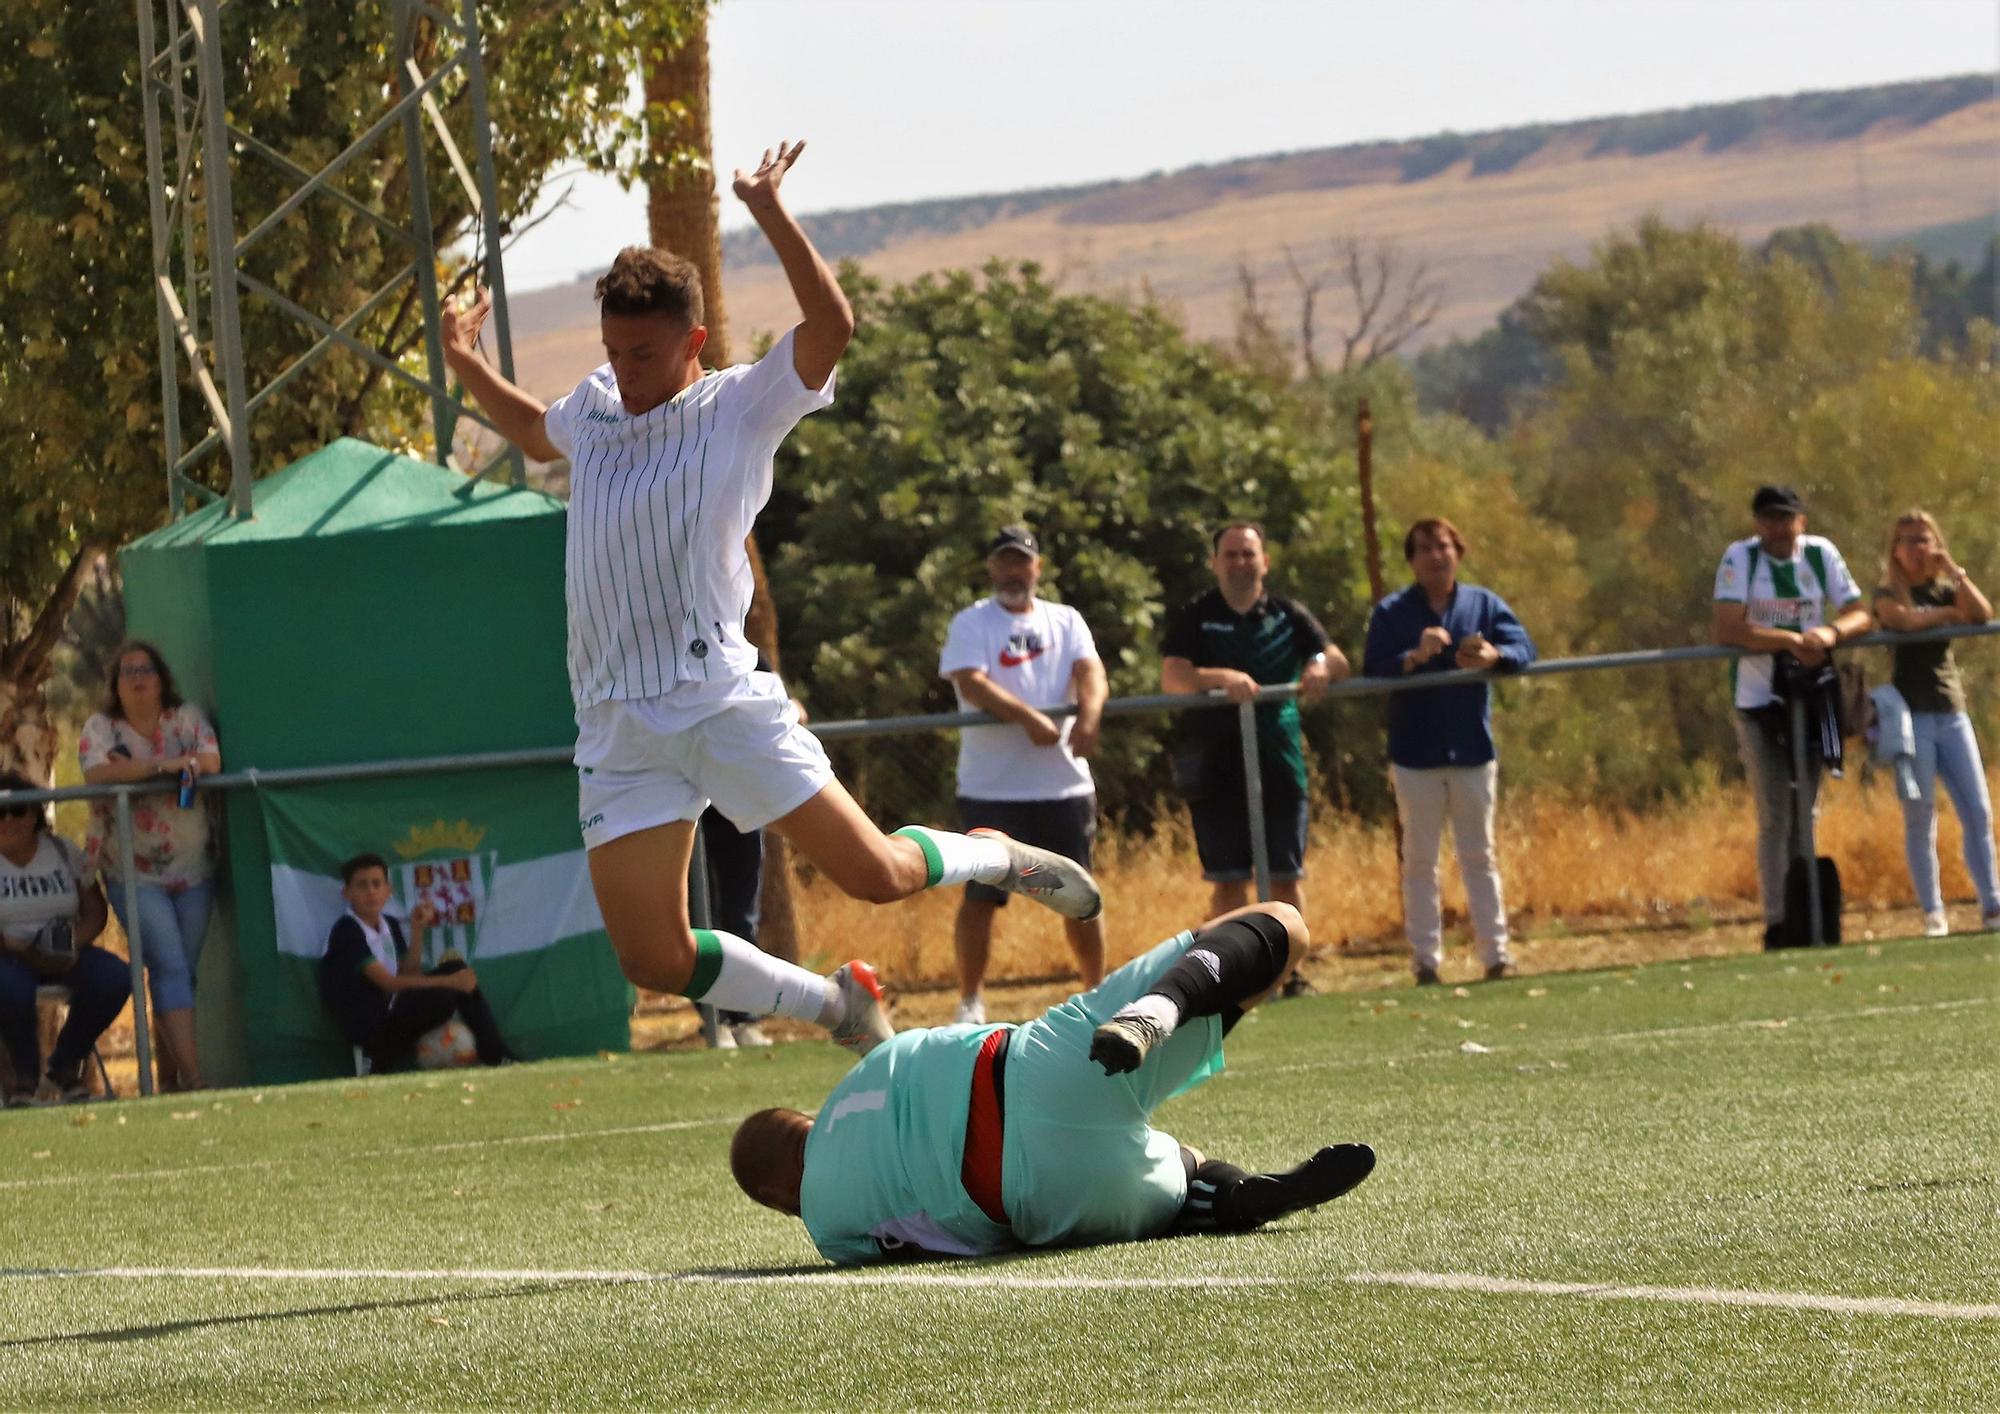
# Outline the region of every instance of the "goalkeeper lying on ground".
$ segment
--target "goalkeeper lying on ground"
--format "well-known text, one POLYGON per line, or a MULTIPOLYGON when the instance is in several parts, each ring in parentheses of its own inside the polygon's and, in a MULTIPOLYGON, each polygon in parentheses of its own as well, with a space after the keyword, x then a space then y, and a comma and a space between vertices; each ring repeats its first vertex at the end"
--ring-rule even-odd
POLYGON ((1277 990, 1303 954, 1309 935, 1296 909, 1275 902, 1238 910, 1161 943, 1085 992, 1020 1026, 961 1025, 905 1031, 874 1048, 833 1090, 816 1120, 795 1110, 769 1109, 753 1114, 737 1129, 730 1156, 736 1180, 755 1201, 801 1217, 820 1253, 839 1264, 925 1256, 971 1256, 1018 1248, 1135 1240, 1182 1232, 1240 1232, 1337 1197, 1366 1178, 1376 1157, 1363 1143, 1328 1146, 1288 1173, 1254 1174, 1205 1156, 1149 1126, 1153 1109, 1222 1068, 1222 1038, 1242 1014, 1277 990))

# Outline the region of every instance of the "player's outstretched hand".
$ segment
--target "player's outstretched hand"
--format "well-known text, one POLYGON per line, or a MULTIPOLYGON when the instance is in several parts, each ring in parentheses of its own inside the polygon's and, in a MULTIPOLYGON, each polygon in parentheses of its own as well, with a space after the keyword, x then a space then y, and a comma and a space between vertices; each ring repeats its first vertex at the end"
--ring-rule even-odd
POLYGON ((440 312, 440 338, 446 353, 471 356, 476 341, 491 311, 492 305, 490 290, 482 286, 476 289, 471 303, 463 308, 456 299, 446 299, 440 312))
POLYGON ((775 152, 767 148, 755 170, 747 174, 740 168, 735 170, 732 188, 735 195, 754 211, 776 205, 781 180, 802 153, 806 144, 803 140, 789 146, 781 140, 775 152))

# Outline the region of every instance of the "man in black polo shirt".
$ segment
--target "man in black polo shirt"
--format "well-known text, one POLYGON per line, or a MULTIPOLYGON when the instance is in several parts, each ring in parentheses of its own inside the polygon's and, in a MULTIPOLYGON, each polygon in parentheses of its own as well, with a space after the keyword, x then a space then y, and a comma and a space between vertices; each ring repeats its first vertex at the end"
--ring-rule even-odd
MULTIPOLYGON (((1261 686, 1298 682, 1300 698, 1257 707, 1259 759, 1273 896, 1303 910, 1302 879, 1307 816, 1307 784, 1297 701, 1319 702, 1329 684, 1348 675, 1349 664, 1312 614, 1294 600, 1266 595, 1263 585, 1269 568, 1262 526, 1238 520, 1215 536, 1211 565, 1218 585, 1188 603, 1170 620, 1163 642, 1163 691, 1180 695, 1220 691, 1233 703, 1249 701, 1261 686)), ((1230 710, 1181 712, 1176 725, 1175 782, 1189 802, 1204 878, 1213 884, 1212 916, 1247 904, 1254 876, 1238 714, 1230 710)))

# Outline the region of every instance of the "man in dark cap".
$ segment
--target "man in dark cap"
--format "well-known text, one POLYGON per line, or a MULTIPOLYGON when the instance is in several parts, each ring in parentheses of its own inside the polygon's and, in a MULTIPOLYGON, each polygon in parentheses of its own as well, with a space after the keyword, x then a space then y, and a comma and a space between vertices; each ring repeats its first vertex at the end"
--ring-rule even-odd
POLYGON ((1827 538, 1806 534, 1806 503, 1789 485, 1767 485, 1757 489, 1751 504, 1757 533, 1730 545, 1720 561, 1714 590, 1711 635, 1715 643, 1751 651, 1731 664, 1736 734, 1756 805, 1758 869, 1768 948, 1784 934, 1785 880, 1790 860, 1816 856, 1811 821, 1817 807, 1818 753, 1808 751, 1804 810, 1794 808, 1788 708, 1779 694, 1779 658, 1787 655, 1805 670, 1818 669, 1838 644, 1867 630, 1871 621, 1860 590, 1836 547, 1827 538))
MULTIPOLYGON (((953 617, 941 655, 939 675, 951 681, 962 709, 990 712, 1000 723, 961 731, 956 783, 962 830, 995 829, 1017 841, 1039 846, 1088 868, 1096 826, 1094 782, 1086 760, 1096 749, 1108 682, 1089 629, 1076 609, 1037 597, 1042 564, 1038 539, 1025 525, 1003 526, 988 542, 985 567, 993 593, 953 617), (1075 717, 1055 722, 1044 709, 1075 703, 1075 717)), ((973 882, 964 891, 954 928, 961 996, 956 1022, 984 1023, 983 983, 990 955, 996 911, 1008 900, 1000 889, 973 882)), ((1066 918, 1063 926, 1086 990, 1104 977, 1104 925, 1099 914, 1088 919, 1066 918)))

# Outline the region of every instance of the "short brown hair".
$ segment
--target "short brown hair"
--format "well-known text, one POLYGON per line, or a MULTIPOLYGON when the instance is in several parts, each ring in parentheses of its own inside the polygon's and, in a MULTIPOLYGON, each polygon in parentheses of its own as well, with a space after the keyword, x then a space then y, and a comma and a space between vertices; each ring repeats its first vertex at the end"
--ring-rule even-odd
POLYGON ((1445 540, 1452 544, 1461 560, 1467 554, 1468 546, 1463 536, 1453 523, 1443 517, 1432 517, 1416 521, 1406 533, 1403 543, 1403 551, 1407 562, 1414 558, 1417 537, 1421 532, 1436 540, 1445 540))
POLYGON ((386 861, 378 854, 370 852, 363 852, 348 859, 339 866, 339 873, 344 887, 352 884, 356 875, 367 869, 379 869, 387 878, 388 868, 386 861))
POLYGON ((664 250, 645 246, 629 246, 620 251, 610 270, 596 281, 595 291, 602 313, 622 316, 662 314, 685 322, 690 330, 704 323, 704 297, 699 271, 693 263, 664 250))
POLYGON ((1254 520, 1238 519, 1230 521, 1214 532, 1211 545, 1212 553, 1219 552, 1220 542, 1231 530, 1246 530, 1256 534, 1261 546, 1268 546, 1268 537, 1262 523, 1254 520))
POLYGON ((147 655, 159 678, 161 710, 169 713, 183 704, 172 673, 160 651, 151 642, 128 638, 106 661, 106 696, 102 710, 106 716, 114 720, 122 720, 125 714, 118 690, 121 666, 124 659, 134 652, 142 652, 147 655))

